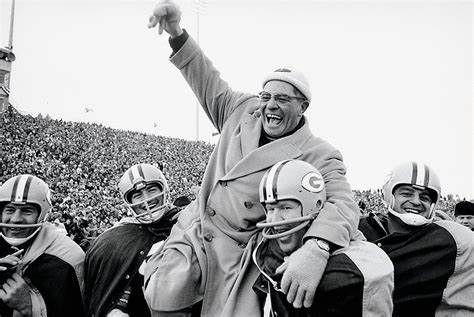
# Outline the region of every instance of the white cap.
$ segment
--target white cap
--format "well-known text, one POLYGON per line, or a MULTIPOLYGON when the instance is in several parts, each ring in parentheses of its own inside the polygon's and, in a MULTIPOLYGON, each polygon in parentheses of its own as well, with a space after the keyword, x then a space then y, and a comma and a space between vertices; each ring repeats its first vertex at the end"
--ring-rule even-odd
POLYGON ((311 93, 309 87, 309 83, 306 77, 300 72, 292 68, 288 67, 283 67, 285 68, 280 68, 274 71, 266 76, 263 81, 262 87, 266 86, 266 83, 272 80, 277 80, 289 83, 298 89, 305 97, 311 103, 311 93))

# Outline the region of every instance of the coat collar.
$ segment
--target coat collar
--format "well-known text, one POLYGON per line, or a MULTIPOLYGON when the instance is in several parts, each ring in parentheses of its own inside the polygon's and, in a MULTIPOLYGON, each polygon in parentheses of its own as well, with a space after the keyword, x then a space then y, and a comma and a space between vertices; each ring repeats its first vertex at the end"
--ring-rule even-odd
POLYGON ((26 250, 22 259, 23 266, 22 270, 25 271, 28 266, 44 253, 46 252, 57 238, 60 233, 52 227, 50 223, 44 222, 40 230, 33 239, 32 237, 33 241, 28 250, 26 250))
POLYGON ((240 140, 243 158, 220 180, 226 181, 238 178, 267 168, 282 160, 289 159, 293 159, 297 158, 303 154, 301 147, 312 135, 308 125, 308 121, 305 117, 305 124, 293 134, 276 140, 262 146, 258 148, 258 143, 260 138, 262 126, 260 119, 250 114, 246 114, 242 123, 240 140))

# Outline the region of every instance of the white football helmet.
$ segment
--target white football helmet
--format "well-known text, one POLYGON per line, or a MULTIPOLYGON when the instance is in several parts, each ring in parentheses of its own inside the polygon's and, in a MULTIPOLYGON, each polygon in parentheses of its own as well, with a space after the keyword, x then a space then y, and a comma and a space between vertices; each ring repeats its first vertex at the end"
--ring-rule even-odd
POLYGON ((441 195, 441 185, 438 177, 432 169, 426 165, 418 162, 406 162, 395 167, 390 173, 387 180, 382 188, 383 199, 390 213, 402 220, 406 224, 414 226, 421 226, 432 222, 435 215, 435 209, 441 195), (394 210, 395 197, 394 197, 393 193, 396 186, 406 184, 414 186, 416 188, 428 189, 432 194, 434 199, 427 217, 412 213, 400 213, 394 210))
POLYGON ((265 173, 260 183, 259 190, 260 201, 264 207, 266 212, 265 204, 279 201, 289 199, 297 201, 301 204, 302 210, 301 216, 296 218, 275 222, 268 223, 264 221, 257 223, 257 228, 263 228, 263 237, 270 239, 274 239, 286 236, 304 228, 312 222, 317 216, 323 205, 326 200, 326 193, 324 180, 321 174, 315 167, 308 163, 300 160, 285 160, 277 163, 265 173), (274 233, 274 227, 289 224, 297 224, 292 228, 282 232, 274 233))
POLYGON ((149 164, 142 163, 134 165, 127 170, 121 178, 118 185, 119 190, 125 203, 129 208, 137 220, 143 223, 151 223, 159 220, 170 210, 171 206, 169 202, 169 189, 167 181, 162 172, 156 167, 149 164), (135 203, 131 203, 131 196, 132 192, 140 190, 146 187, 149 184, 157 184, 162 192, 135 203), (147 212, 139 214, 133 209, 138 206, 144 206, 147 212), (157 199, 163 195, 163 203, 154 205, 153 201, 157 199))
POLYGON ((23 238, 9 238, 2 235, 7 242, 13 245, 19 245, 31 239, 40 229, 43 224, 46 220, 48 215, 52 208, 51 197, 51 192, 48 185, 42 180, 35 176, 27 174, 15 176, 7 180, 0 188, 0 211, 3 210, 4 205, 10 203, 22 205, 29 203, 36 205, 39 209, 39 215, 36 224, 16 224, 0 222, 0 227, 17 228, 38 228, 34 231, 27 237, 23 238))

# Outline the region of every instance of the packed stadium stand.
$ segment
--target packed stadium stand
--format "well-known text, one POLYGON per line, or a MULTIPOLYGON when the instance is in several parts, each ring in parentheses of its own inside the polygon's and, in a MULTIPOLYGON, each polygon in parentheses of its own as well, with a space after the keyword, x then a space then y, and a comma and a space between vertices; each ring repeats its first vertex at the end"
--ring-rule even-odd
MULTIPOLYGON (((70 122, 9 112, 0 116, 0 184, 14 175, 25 173, 33 174, 45 180, 50 186, 52 191, 53 211, 49 220, 63 222, 69 235, 85 249, 89 241, 127 214, 116 186, 119 178, 127 168, 136 163, 145 162, 152 164, 162 164, 171 189, 171 200, 184 195, 193 198, 193 187, 199 186, 208 160, 213 148, 209 143, 189 141, 129 131, 114 129, 93 123, 70 122)), ((383 212, 383 206, 379 190, 354 190, 355 197, 363 213, 374 212, 383 212)), ((439 208, 451 216, 457 200, 450 195, 442 198, 439 208)))

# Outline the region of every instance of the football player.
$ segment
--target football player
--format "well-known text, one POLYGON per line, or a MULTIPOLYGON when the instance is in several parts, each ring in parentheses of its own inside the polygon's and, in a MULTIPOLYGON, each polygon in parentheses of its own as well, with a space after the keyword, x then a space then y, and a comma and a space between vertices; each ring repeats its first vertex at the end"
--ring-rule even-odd
POLYGON ((406 162, 394 168, 382 188, 384 202, 388 210, 388 215, 372 214, 361 219, 359 228, 369 240, 380 246, 391 257, 395 270, 394 316, 469 316, 474 314, 474 243, 474 235, 466 228, 450 220, 434 220, 436 207, 441 195, 441 187, 439 179, 435 172, 427 165, 417 162, 406 162))
MULTIPOLYGON (((253 259, 261 274, 254 287, 263 299, 265 292, 269 294, 272 316, 392 316, 393 267, 390 260, 382 250, 372 243, 361 241, 353 241, 346 247, 332 253, 328 245, 316 240, 319 252, 329 259, 324 275, 315 293, 314 304, 309 308, 294 308, 290 303, 296 289, 285 287, 282 275, 288 257, 302 245, 305 232, 311 223, 318 215, 326 200, 325 184, 322 176, 316 168, 307 162, 296 160, 286 160, 277 163, 265 174, 260 183, 259 196, 266 213, 266 220, 256 226, 263 228, 262 239, 257 245, 253 253, 253 259)), ((314 278, 308 274, 307 279, 314 278)))
POLYGON ((0 316, 62 316, 84 316, 81 293, 82 277, 82 269, 84 254, 80 247, 64 234, 59 232, 53 224, 45 222, 52 207, 50 196, 50 190, 47 184, 36 176, 26 174, 13 177, 7 180, 0 188, 0 210, 1 214, 0 231, 0 271, 1 275, 0 298, 0 316))
POLYGON ((169 189, 167 181, 161 170, 151 164, 136 164, 128 169, 121 178, 118 185, 120 193, 125 204, 133 216, 125 218, 97 238, 86 253, 85 268, 85 302, 89 314, 96 316, 150 316, 149 310, 143 296, 142 288, 143 284, 143 272, 140 268, 148 256, 159 250, 163 240, 167 238, 177 216, 178 208, 169 203, 169 189))

